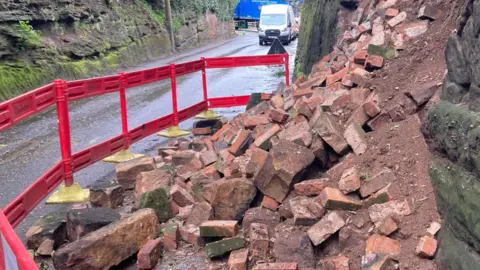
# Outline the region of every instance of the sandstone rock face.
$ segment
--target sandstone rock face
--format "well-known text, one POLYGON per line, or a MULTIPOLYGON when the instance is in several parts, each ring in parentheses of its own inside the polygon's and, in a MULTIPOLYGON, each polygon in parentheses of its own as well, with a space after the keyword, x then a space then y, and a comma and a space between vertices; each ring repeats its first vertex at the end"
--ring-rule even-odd
POLYGON ((214 218, 218 220, 240 220, 245 212, 249 207, 251 202, 254 198, 257 191, 254 185, 251 181, 244 179, 239 178, 235 179, 224 179, 216 181, 212 191, 211 200, 210 202, 214 212, 214 218))
POLYGON ((66 245, 55 252, 53 258, 54 264, 56 269, 107 269, 118 264, 138 252, 148 241, 156 238, 159 235, 158 220, 154 211, 150 209, 139 210, 127 217, 89 234, 77 241, 66 245))
POLYGON ((264 163, 255 176, 254 179, 255 184, 262 193, 275 199, 281 203, 288 193, 292 184, 296 181, 298 181, 304 171, 313 161, 315 157, 312 151, 307 148, 286 140, 280 140, 271 150, 264 163))
POLYGON ((438 209, 443 217, 443 224, 438 237, 439 249, 436 255, 440 269, 459 269, 463 270, 478 268, 478 252, 480 252, 480 232, 477 225, 480 221, 480 213, 476 210, 480 205, 478 198, 480 194, 480 188, 479 177, 480 173, 478 145, 479 139, 480 122, 477 114, 480 110, 480 65, 479 61, 480 51, 478 36, 478 27, 480 20, 478 13, 479 0, 467 0, 464 6, 465 10, 459 13, 457 28, 450 36, 446 45, 445 56, 448 72, 443 84, 442 101, 429 110, 428 114, 423 124, 422 130, 433 153, 433 159, 429 167, 438 209), (457 106, 461 102, 465 106, 457 106))

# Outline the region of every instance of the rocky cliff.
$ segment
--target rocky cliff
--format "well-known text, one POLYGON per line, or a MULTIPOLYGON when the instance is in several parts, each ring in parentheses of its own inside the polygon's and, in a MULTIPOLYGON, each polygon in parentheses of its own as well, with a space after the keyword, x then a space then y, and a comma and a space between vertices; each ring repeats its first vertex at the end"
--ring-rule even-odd
POLYGON ((441 269, 479 269, 480 261, 480 183, 479 179, 480 173, 480 109, 480 0, 466 0, 464 11, 458 19, 456 29, 448 39, 445 55, 448 71, 443 87, 442 101, 429 112, 428 117, 423 126, 423 132, 427 139, 432 152, 430 172, 439 210, 443 217, 442 231, 439 238, 440 246, 437 257, 441 269))
MULTIPOLYGON (((167 29, 163 1, 159 0, 144 1, 138 0, 12 0, 0 2, 0 101, 32 89, 55 78, 76 79, 107 73, 119 68, 130 66, 157 57, 171 53, 173 50, 167 29)), ((233 22, 224 16, 218 16, 221 9, 224 14, 235 7, 232 1, 215 8, 218 1, 193 1, 196 6, 187 6, 179 1, 173 1, 173 19, 172 28, 175 34, 175 49, 184 49, 207 43, 213 39, 229 37, 234 34, 233 22)))

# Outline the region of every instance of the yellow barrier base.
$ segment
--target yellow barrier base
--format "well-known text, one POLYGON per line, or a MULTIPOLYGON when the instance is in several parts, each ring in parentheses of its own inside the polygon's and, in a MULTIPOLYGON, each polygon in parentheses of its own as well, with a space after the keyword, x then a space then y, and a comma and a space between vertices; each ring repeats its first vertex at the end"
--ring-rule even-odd
POLYGON ((88 202, 90 194, 90 189, 82 189, 78 183, 74 183, 70 187, 66 187, 64 184, 60 185, 59 189, 53 193, 51 197, 47 201, 46 203, 51 204, 73 203, 82 202, 88 202))
POLYGON ((195 116, 195 118, 202 119, 218 119, 222 117, 222 116, 217 114, 213 111, 212 110, 208 110, 206 111, 201 113, 195 116))
POLYGON ((134 154, 130 149, 126 149, 120 151, 115 154, 104 159, 102 160, 106 162, 117 163, 121 163, 129 161, 135 159, 140 158, 146 156, 143 154, 134 154))
POLYGON ((178 126, 175 126, 168 128, 166 131, 158 133, 158 135, 163 137, 170 138, 180 137, 189 135, 192 132, 181 130, 178 126))

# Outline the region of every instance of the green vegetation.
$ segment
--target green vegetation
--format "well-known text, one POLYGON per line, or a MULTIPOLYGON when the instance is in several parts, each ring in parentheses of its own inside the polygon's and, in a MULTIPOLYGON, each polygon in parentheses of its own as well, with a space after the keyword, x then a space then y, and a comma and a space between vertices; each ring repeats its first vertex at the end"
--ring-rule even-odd
POLYGON ((166 21, 166 16, 164 11, 162 10, 155 10, 150 3, 146 0, 144 0, 145 7, 150 14, 152 18, 154 18, 158 25, 163 27, 165 25, 166 21))
POLYGON ((185 23, 185 17, 183 15, 179 14, 175 14, 172 18, 172 29, 174 33, 178 33, 182 27, 185 23))
POLYGON ((220 20, 225 21, 231 20, 232 18, 233 11, 239 1, 240 0, 172 0, 172 9, 177 12, 182 12, 185 10, 192 10, 198 14, 203 14, 208 11, 214 12, 220 20))
POLYGON ((48 78, 48 71, 44 68, 24 66, 19 66, 24 63, 19 63, 14 66, 4 65, 0 65, 0 85, 2 89, 0 89, 0 101, 10 99, 24 92, 21 90, 27 89, 32 90, 42 84, 46 82, 44 78, 48 78))
POLYGON ((33 28, 29 23, 29 21, 19 21, 17 25, 16 24, 16 29, 18 32, 19 37, 18 39, 17 48, 22 50, 25 49, 33 49, 39 47, 42 43, 41 39, 40 32, 33 29, 33 28))

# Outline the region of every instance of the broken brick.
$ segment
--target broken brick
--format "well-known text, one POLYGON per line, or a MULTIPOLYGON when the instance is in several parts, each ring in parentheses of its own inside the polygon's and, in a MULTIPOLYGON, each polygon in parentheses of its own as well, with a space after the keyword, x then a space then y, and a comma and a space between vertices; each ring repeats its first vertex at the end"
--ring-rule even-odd
POLYGON ((248 258, 248 249, 239 249, 231 252, 229 257, 228 264, 228 269, 231 270, 247 270, 248 258))
POLYGON ((234 250, 241 249, 245 247, 245 239, 238 237, 232 237, 234 238, 229 238, 206 244, 205 249, 208 257, 212 258, 215 257, 220 256, 234 250))
POLYGON ((269 122, 269 120, 268 115, 246 115, 243 119, 243 123, 244 127, 248 129, 252 129, 258 125, 263 124, 268 124, 269 122))
POLYGON ((373 94, 371 94, 366 100, 364 104, 362 105, 363 109, 367 115, 373 118, 374 117, 378 115, 381 111, 381 110, 378 105, 378 97, 373 94))
POLYGON ((317 109, 316 112, 318 115, 318 117, 312 117, 311 122, 310 120, 310 125, 322 139, 334 149, 337 154, 342 154, 348 149, 348 145, 342 135, 342 131, 340 126, 336 120, 329 114, 325 112, 321 112, 321 109, 317 109))
POLYGON ((319 261, 317 269, 322 270, 349 270, 349 261, 348 257, 344 256, 338 256, 334 257, 330 257, 322 259, 319 261))
POLYGON ((396 223, 392 218, 393 217, 388 217, 382 221, 377 228, 383 235, 387 236, 391 234, 397 230, 398 228, 397 224, 396 223))
POLYGON ((301 182, 294 185, 294 190, 297 195, 306 196, 319 195, 321 192, 325 187, 329 179, 325 178, 320 178, 322 179, 318 179, 306 180, 301 182))
POLYGON ((193 197, 188 191, 176 184, 171 188, 170 192, 170 196, 171 194, 173 200, 181 207, 185 207, 185 206, 194 204, 194 202, 195 202, 193 197))
POLYGON ((423 236, 420 240, 419 244, 417 245, 416 250, 415 252, 417 256, 425 258, 430 258, 434 256, 437 249, 437 241, 435 238, 428 236, 423 236))
POLYGON ((354 84, 352 80, 352 74, 346 74, 342 79, 341 84, 342 82, 342 85, 349 88, 353 87, 354 84))
POLYGON ((338 185, 340 190, 345 194, 346 194, 350 193, 359 189, 361 185, 360 178, 357 171, 355 167, 352 167, 344 172, 342 175, 338 185))
POLYGON ((174 222, 170 222, 165 224, 165 226, 162 231, 163 233, 164 246, 165 250, 170 251, 176 250, 178 248, 179 236, 179 229, 178 225, 174 222))
POLYGON ((256 264, 256 270, 297 270, 297 264, 296 262, 286 263, 263 263, 260 262, 256 264))
POLYGON ((417 18, 420 19, 436 20, 436 19, 440 12, 440 10, 430 5, 425 5, 420 8, 419 13, 417 18))
POLYGON ((393 18, 388 21, 387 24, 391 27, 393 28, 403 22, 407 17, 407 16, 406 12, 401 12, 393 18))
POLYGON ((369 55, 366 60, 365 65, 366 68, 382 68, 384 63, 384 59, 382 56, 374 55, 369 55))
POLYGON ((188 224, 179 228, 179 233, 182 240, 190 244, 197 246, 204 246, 205 244, 204 240, 200 235, 200 230, 198 226, 192 224, 188 224))
POLYGON ((390 122, 390 116, 388 113, 382 112, 381 113, 367 123, 368 127, 373 131, 379 130, 382 126, 390 122))
POLYGON ((366 135, 364 131, 361 126, 355 123, 351 123, 346 129, 344 133, 344 137, 346 141, 351 147, 356 155, 360 155, 364 154, 367 148, 366 137, 366 135))
POLYGON ((312 90, 308 89, 304 90, 298 90, 293 93, 293 97, 296 98, 304 97, 309 98, 312 96, 313 92, 312 90))
POLYGON ((325 211, 321 204, 314 199, 316 198, 309 197, 305 197, 301 196, 290 200, 290 204, 292 213, 294 218, 294 224, 296 225, 311 226, 317 222, 318 222, 321 217, 325 214, 325 211))
POLYGON ((361 208, 362 206, 360 201, 354 197, 344 195, 340 190, 328 187, 325 187, 317 198, 326 209, 335 210, 339 209, 344 210, 356 210, 361 208))
POLYGON ((266 143, 281 130, 281 127, 277 124, 275 124, 272 126, 265 132, 255 140, 253 144, 257 147, 261 147, 266 143))
POLYGON ((213 150, 209 150, 204 152, 200 155, 200 159, 204 167, 205 167, 216 162, 218 158, 217 153, 213 150))
POLYGON ((325 167, 327 163, 327 157, 328 159, 326 145, 324 141, 316 134, 313 134, 312 142, 310 146, 309 147, 313 152, 315 156, 316 161, 318 162, 321 167, 325 167))
POLYGON ((230 129, 231 125, 230 124, 226 124, 222 126, 223 127, 219 129, 221 130, 218 130, 215 134, 210 137, 211 141, 213 142, 217 141, 220 137, 224 135, 225 132, 230 129))
POLYGON ((264 195, 261 204, 261 206, 269 209, 273 211, 276 211, 278 208, 278 202, 274 199, 266 195, 264 195))
POLYGON ((282 109, 273 109, 269 111, 271 112, 270 113, 269 118, 278 123, 283 123, 288 119, 289 115, 289 114, 282 109))
POLYGON ((323 242, 343 227, 345 226, 345 222, 341 216, 336 212, 330 212, 324 216, 321 220, 314 225, 308 229, 307 233, 313 244, 317 246, 323 242))
POLYGON ((392 197, 388 191, 388 187, 385 187, 367 198, 366 200, 363 200, 363 208, 368 208, 373 205, 376 204, 382 204, 387 202, 391 200, 393 198, 392 197))
POLYGON ((238 221, 234 220, 210 220, 212 221, 207 221, 203 222, 200 226, 200 236, 205 237, 231 237, 236 235, 238 231, 238 221))
POLYGON ((250 150, 251 152, 249 161, 246 166, 246 173, 247 177, 253 177, 254 175, 258 170, 260 168, 264 165, 263 164, 267 158, 268 154, 269 153, 264 150, 259 148, 254 148, 250 150))
POLYGON ((282 96, 280 95, 275 95, 271 98, 270 103, 273 107, 277 109, 282 109, 283 111, 284 105, 284 101, 282 96))
POLYGON ((385 254, 396 255, 400 254, 401 250, 401 245, 399 241, 383 236, 376 234, 373 235, 367 239, 366 244, 366 254, 385 254))
POLYGON ((339 81, 348 73, 349 69, 350 68, 346 67, 344 68, 332 75, 328 76, 326 82, 327 86, 332 84, 338 81, 339 81))
POLYGON ((394 182, 396 179, 395 175, 393 173, 390 169, 385 169, 380 172, 376 174, 369 179, 366 179, 362 184, 360 191, 362 198, 364 198, 379 190, 383 188, 389 184, 394 182))
POLYGON ((268 226, 265 224, 255 223, 250 224, 249 236, 250 244, 249 246, 250 250, 250 254, 254 257, 263 258, 268 254, 269 250, 269 246, 270 244, 268 226))
POLYGON ((354 58, 354 63, 360 64, 364 64, 367 58, 367 50, 360 50, 356 52, 355 51, 354 58))
POLYGON ((421 35, 427 31, 428 29, 428 22, 426 21, 419 21, 421 22, 417 22, 402 24, 398 29, 400 33, 404 35, 408 38, 411 39, 421 35))
POLYGON ((399 10, 398 9, 388 8, 387 10, 386 8, 385 15, 387 17, 394 17, 398 15, 399 14, 399 10))
POLYGON ((161 256, 162 252, 162 242, 160 238, 153 240, 149 240, 140 250, 137 255, 137 265, 139 269, 150 269, 154 268, 157 264, 161 256))
POLYGON ((252 139, 251 132, 247 130, 246 130, 241 129, 238 133, 230 148, 228 150, 232 155, 237 156, 242 155, 248 147, 252 139))

